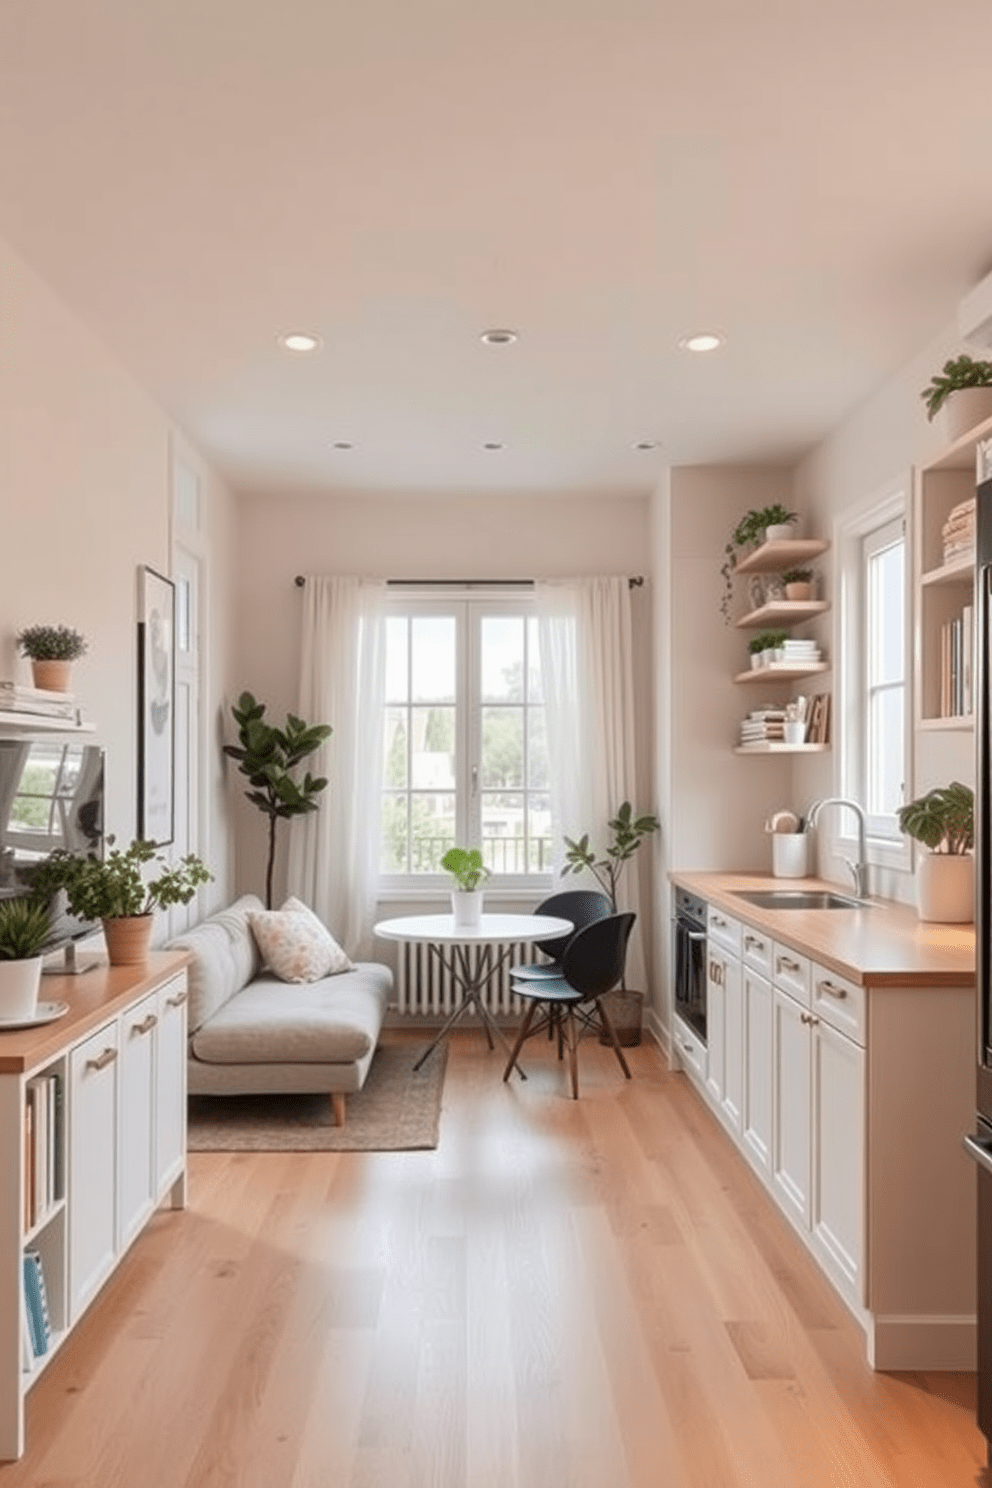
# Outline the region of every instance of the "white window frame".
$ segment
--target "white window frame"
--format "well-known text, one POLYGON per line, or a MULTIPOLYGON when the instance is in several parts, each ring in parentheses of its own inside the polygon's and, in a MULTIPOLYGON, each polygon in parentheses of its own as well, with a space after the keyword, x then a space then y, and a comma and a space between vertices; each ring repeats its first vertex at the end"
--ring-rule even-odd
MULTIPOLYGON (((904 623, 904 767, 907 793, 913 776, 913 736, 911 472, 907 472, 872 496, 841 515, 835 525, 836 580, 837 598, 833 641, 838 723, 836 734, 836 793, 864 804, 866 797, 865 709, 867 693, 865 643, 865 540, 897 520, 903 523, 905 547, 904 623)), ((912 872, 911 842, 899 832, 895 819, 876 816, 867 819, 866 851, 869 864, 900 872, 912 872)), ((846 812, 833 816, 839 830, 833 841, 834 848, 852 856, 857 846, 852 813, 846 812)))
MULTIPOLYGON (((454 616, 456 620, 456 738, 455 745, 456 841, 466 844, 477 842, 480 829, 477 814, 473 812, 472 799, 481 800, 481 791, 472 791, 472 770, 480 765, 481 753, 481 719, 479 619, 482 615, 534 616, 536 600, 531 587, 461 585, 421 587, 414 584, 391 588, 386 605, 386 615, 454 616)), ((452 887, 448 874, 381 874, 379 900, 435 899, 452 887)), ((555 882, 553 869, 546 873, 494 874, 484 882, 485 890, 497 893, 501 899, 519 899, 531 902, 552 892, 555 882)))

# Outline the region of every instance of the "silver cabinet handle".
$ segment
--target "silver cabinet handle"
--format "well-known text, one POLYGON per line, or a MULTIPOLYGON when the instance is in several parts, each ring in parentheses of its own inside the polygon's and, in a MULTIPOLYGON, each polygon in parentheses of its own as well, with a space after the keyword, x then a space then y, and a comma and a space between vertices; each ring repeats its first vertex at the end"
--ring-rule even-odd
POLYGON ((753 947, 761 950, 765 949, 766 943, 760 938, 747 934, 744 938, 744 943, 745 947, 753 947))
POLYGON ((780 970, 784 969, 796 973, 801 972, 801 965, 798 963, 784 956, 777 957, 777 969, 780 970))
POLYGON ((817 991, 838 1000, 843 1000, 847 998, 848 994, 846 989, 835 984, 828 980, 824 979, 817 983, 817 991))
POLYGON ((818 1026, 820 1022, 819 1018, 803 1011, 800 1015, 800 1019, 802 1023, 811 1026, 818 1026))
POLYGON ((150 1032, 157 1025, 158 1019, 157 1015, 153 1013, 149 1013, 141 1022, 132 1026, 130 1031, 132 1035, 142 1036, 150 1032))
POLYGON ((720 916, 714 913, 712 916, 712 920, 713 924, 721 928, 728 928, 728 922, 720 916))
POLYGON ((965 1151, 975 1160, 977 1164, 987 1172, 992 1173, 992 1144, 969 1135, 965 1135, 962 1139, 962 1144, 965 1151))
POLYGON ((188 999, 188 992, 184 990, 174 996, 167 998, 167 1005, 170 1007, 179 1007, 185 1004, 188 999))
POLYGON ((95 1071, 100 1071, 116 1060, 118 1056, 118 1051, 116 1048, 108 1047, 97 1057, 86 1061, 86 1068, 95 1071))
POLYGON ((723 967, 718 963, 711 961, 709 971, 710 978, 716 986, 722 985, 723 980, 722 975, 723 967))

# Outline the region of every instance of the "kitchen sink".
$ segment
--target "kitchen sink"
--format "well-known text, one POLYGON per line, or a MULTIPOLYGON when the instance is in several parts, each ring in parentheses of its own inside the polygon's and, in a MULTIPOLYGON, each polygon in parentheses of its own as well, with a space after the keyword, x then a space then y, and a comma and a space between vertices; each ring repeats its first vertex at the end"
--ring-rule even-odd
POLYGON ((852 909, 870 907, 870 903, 825 890, 783 890, 732 891, 734 895, 756 906, 771 909, 852 909))

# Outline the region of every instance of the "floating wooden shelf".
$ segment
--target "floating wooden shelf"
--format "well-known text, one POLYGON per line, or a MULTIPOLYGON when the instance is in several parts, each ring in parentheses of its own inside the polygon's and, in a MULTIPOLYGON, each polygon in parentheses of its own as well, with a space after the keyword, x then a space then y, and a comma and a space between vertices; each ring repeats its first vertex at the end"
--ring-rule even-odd
POLYGON ((830 744, 818 743, 807 743, 794 745, 783 742, 765 742, 735 746, 733 753, 742 755, 814 753, 825 752, 830 748, 830 744))
POLYGON ((766 542, 735 564, 735 573, 754 573, 777 572, 802 565, 828 551, 830 546, 828 541, 820 539, 802 539, 797 538, 766 542))
POLYGON ((90 723, 76 723, 69 719, 13 712, 0 711, 0 730, 29 733, 44 732, 54 732, 74 734, 95 732, 95 725, 90 723))
POLYGON ((734 676, 734 682, 745 684, 785 682, 800 680, 805 677, 830 671, 829 663, 824 662, 806 664, 775 663, 758 668, 752 668, 734 676))
POLYGON ((949 731, 969 729, 974 728, 974 718, 973 714, 942 717, 920 718, 919 725, 921 730, 931 732, 949 731))
POLYGON ((792 601, 782 600, 767 603, 745 615, 736 622, 738 628, 759 628, 779 625, 786 626, 823 613, 829 610, 830 606, 828 601, 792 601))
POLYGON ((975 567, 974 554, 955 559, 921 575, 920 580, 921 586, 963 583, 972 583, 975 567))

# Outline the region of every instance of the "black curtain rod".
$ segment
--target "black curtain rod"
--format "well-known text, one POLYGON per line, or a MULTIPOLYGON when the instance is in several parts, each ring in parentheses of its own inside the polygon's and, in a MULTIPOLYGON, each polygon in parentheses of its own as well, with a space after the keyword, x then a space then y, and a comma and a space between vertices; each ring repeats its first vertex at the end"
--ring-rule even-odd
MULTIPOLYGON (((531 579, 389 579, 386 586, 431 587, 532 587, 535 581, 531 579)), ((644 576, 632 576, 627 580, 630 588, 641 587, 644 583, 644 576)), ((305 583, 305 577, 297 574, 294 579, 295 586, 302 588, 305 583)))

